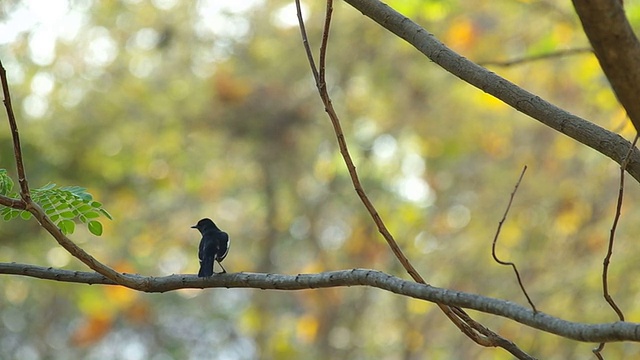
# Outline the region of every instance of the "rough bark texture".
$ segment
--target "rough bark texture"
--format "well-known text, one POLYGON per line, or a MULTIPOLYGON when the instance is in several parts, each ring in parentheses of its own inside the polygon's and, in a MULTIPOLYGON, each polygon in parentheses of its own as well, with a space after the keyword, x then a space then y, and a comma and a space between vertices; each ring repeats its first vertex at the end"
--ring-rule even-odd
POLYGON ((580 19, 584 30, 593 48, 594 52, 618 99, 625 109, 636 129, 640 131, 640 44, 625 15, 622 1, 616 0, 573 0, 573 4, 580 19))
MULTIPOLYGON (((385 4, 374 0, 344 0, 349 4, 388 30, 409 43, 435 63, 464 81, 494 96, 515 109, 566 135, 579 142, 596 150, 620 164, 624 159, 632 144, 620 136, 595 124, 570 113, 527 91, 492 72, 470 61, 447 47, 432 34, 385 4)), ((627 170, 636 180, 640 182, 640 153, 639 149, 634 149, 630 156, 627 170)), ((640 107, 640 101, 636 95, 636 106, 640 107)), ((640 86, 640 80, 635 82, 635 86, 640 86)))
MULTIPOLYGON (((579 341, 591 342, 640 341, 640 323, 620 322, 597 324, 580 323, 563 320, 539 311, 534 313, 530 308, 508 301, 416 283, 410 280, 405 280, 379 271, 366 269, 352 269, 311 274, 285 275, 281 274, 239 273, 218 274, 208 278, 199 278, 195 275, 180 274, 161 277, 152 277, 124 274, 135 282, 143 285, 140 290, 147 292, 163 292, 187 288, 254 288, 261 289, 294 290, 350 286, 366 286, 378 288, 398 294, 437 303, 471 309, 508 318, 531 327, 579 341)), ((0 274, 12 274, 59 281, 77 283, 115 285, 115 282, 97 273, 64 270, 17 263, 0 263, 0 274)))

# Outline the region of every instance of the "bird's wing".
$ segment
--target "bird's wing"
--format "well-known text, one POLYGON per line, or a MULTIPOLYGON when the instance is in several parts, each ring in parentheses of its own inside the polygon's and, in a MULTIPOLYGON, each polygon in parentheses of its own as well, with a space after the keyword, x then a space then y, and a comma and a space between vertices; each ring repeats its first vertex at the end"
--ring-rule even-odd
POLYGON ((198 255, 200 262, 202 262, 205 256, 206 252, 206 242, 204 238, 205 237, 203 237, 200 242, 199 247, 198 255))
POLYGON ((229 250, 230 244, 229 235, 225 232, 220 232, 219 236, 218 253, 217 259, 218 261, 222 261, 227 255, 229 250))

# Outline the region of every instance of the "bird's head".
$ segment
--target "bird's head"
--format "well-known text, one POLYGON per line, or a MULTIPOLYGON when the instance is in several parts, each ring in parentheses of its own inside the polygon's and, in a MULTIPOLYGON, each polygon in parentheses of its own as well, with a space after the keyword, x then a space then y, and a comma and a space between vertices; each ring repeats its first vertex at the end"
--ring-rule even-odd
POLYGON ((197 224, 190 227, 200 230, 201 232, 204 230, 208 228, 217 228, 216 224, 210 219, 208 218, 204 218, 200 220, 199 220, 197 224))

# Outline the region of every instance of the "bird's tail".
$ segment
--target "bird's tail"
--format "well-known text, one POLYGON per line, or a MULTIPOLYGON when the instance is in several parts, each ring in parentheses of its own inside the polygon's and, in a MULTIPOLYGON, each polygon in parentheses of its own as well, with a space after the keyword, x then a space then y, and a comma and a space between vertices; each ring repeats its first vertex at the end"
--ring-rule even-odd
POLYGON ((198 273, 198 277, 209 277, 213 275, 213 272, 214 262, 213 258, 209 259, 205 258, 200 264, 200 268, 198 273))

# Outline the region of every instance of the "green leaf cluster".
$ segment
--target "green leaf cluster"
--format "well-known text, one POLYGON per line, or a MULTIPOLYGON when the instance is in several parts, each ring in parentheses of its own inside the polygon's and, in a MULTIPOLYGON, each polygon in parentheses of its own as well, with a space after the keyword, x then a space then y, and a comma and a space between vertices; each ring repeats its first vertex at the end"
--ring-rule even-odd
POLYGON ((13 180, 8 176, 7 171, 6 169, 0 169, 0 194, 6 196, 8 196, 13 188, 14 184, 13 180))
MULTIPOLYGON (((47 215, 61 230, 65 234, 72 234, 75 230, 75 219, 86 224, 89 231, 99 237, 103 231, 102 223, 98 220, 101 214, 109 219, 113 218, 100 202, 94 200, 91 194, 87 192, 86 188, 75 186, 56 187, 56 184, 50 183, 40 188, 31 190, 31 196, 34 202, 41 206, 47 215)), ((29 211, 0 206, 0 217, 6 221, 19 217, 27 221, 33 216, 29 211)), ((19 198, 17 193, 11 192, 14 184, 12 179, 7 174, 6 169, 0 169, 0 194, 14 198, 19 198)))

